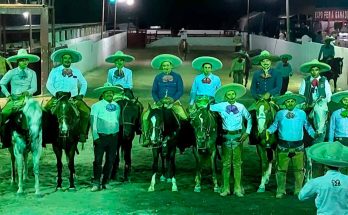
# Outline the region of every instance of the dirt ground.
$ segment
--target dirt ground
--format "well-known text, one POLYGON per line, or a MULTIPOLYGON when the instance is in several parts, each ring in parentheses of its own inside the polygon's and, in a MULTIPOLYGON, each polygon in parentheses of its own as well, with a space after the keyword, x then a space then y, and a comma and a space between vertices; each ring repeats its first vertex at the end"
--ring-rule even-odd
MULTIPOLYGON (((302 202, 292 195, 293 185, 292 171, 288 173, 288 195, 283 199, 275 199, 276 185, 274 171, 271 177, 266 193, 256 193, 260 180, 260 169, 255 147, 244 143, 243 183, 246 193, 245 198, 238 198, 234 196, 221 197, 213 191, 210 168, 207 164, 203 173, 202 193, 194 193, 195 162, 190 148, 182 154, 177 153, 176 165, 177 181, 179 192, 171 192, 171 184, 160 182, 157 177, 156 191, 151 193, 147 192, 151 177, 152 158, 150 149, 144 148, 139 145, 138 136, 133 141, 133 152, 132 180, 130 183, 110 182, 109 189, 94 193, 90 192, 92 171, 93 153, 91 138, 87 142, 84 150, 77 155, 75 164, 77 176, 76 180, 77 192, 71 192, 67 190, 55 192, 56 168, 56 161, 51 145, 44 149, 41 159, 40 168, 40 184, 43 197, 39 198, 34 195, 34 178, 32 173, 31 154, 29 158, 30 178, 25 183, 25 195, 16 196, 17 185, 10 184, 10 158, 7 150, 0 150, 0 214, 75 214, 210 214, 278 215, 285 214, 309 215, 317 213, 313 200, 302 202)), ((138 49, 129 49, 124 51, 135 56, 136 61, 126 65, 133 70, 134 88, 135 94, 146 107, 151 100, 151 90, 152 82, 156 73, 149 65, 152 58, 161 53, 169 53, 176 54, 176 47, 168 47, 166 48, 138 49)), ((224 64, 223 70, 216 73, 221 77, 223 84, 229 83, 228 72, 230 65, 231 51, 226 49, 209 47, 209 51, 199 48, 192 48, 187 60, 177 71, 183 76, 185 88, 185 95, 181 98, 184 105, 188 104, 189 92, 194 76, 198 73, 192 69, 191 62, 195 57, 206 55, 218 57, 224 64)), ((95 102, 97 96, 92 93, 93 89, 102 85, 106 79, 106 69, 112 65, 106 65, 100 68, 86 73, 89 86, 86 100, 90 104, 95 102)), ((297 74, 291 80, 290 89, 296 92, 300 83, 301 75, 297 74)), ((63 186, 68 189, 68 168, 64 161, 63 186)), ((239 100, 247 106, 252 102, 249 91, 247 96, 239 100)), ((218 162, 219 184, 222 185, 221 168, 221 162, 218 162)), ((43 101, 48 99, 44 96, 43 101)), ((2 100, 2 104, 6 101, 2 100)))

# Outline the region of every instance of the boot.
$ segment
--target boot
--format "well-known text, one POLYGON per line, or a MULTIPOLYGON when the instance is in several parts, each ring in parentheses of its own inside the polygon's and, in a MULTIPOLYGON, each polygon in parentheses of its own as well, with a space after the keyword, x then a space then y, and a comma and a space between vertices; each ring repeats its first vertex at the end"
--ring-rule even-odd
POLYGON ((283 197, 286 193, 286 172, 282 171, 280 171, 278 170, 276 174, 277 186, 277 191, 276 198, 283 198, 283 197))

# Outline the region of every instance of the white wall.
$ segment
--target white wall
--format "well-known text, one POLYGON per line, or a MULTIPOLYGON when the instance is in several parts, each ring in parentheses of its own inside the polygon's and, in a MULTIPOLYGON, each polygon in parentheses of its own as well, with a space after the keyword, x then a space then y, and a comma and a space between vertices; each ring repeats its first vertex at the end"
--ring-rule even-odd
MULTIPOLYGON (((290 62, 295 72, 299 72, 300 65, 311 60, 318 58, 319 51, 322 44, 311 42, 305 42, 301 44, 286 41, 272 38, 265 37, 257 35, 250 35, 250 49, 258 49, 267 50, 274 54, 278 55, 285 54, 290 54, 294 57, 290 62)), ((348 48, 340 47, 335 46, 335 57, 344 57, 343 71, 339 78, 337 83, 338 87, 344 89, 348 89, 348 80, 347 76, 348 68, 348 48)))

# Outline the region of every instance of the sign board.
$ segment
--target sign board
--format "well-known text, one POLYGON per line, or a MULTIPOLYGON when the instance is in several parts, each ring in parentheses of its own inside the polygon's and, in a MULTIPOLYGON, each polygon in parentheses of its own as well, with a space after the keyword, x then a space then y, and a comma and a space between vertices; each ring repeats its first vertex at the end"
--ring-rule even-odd
POLYGON ((344 21, 348 21, 348 9, 322 9, 324 10, 319 10, 315 11, 314 18, 316 20, 334 20, 339 21, 337 20, 344 21))

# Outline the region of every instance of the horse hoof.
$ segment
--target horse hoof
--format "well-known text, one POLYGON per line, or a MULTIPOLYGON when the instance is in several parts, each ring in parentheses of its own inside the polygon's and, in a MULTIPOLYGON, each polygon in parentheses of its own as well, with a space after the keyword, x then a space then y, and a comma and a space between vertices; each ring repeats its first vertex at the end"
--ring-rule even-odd
POLYGON ((194 192, 201 192, 201 187, 197 187, 197 185, 194 189, 194 192))
POLYGON ((178 192, 178 190, 177 186, 172 186, 172 192, 178 192))
POLYGON ((148 188, 148 192, 154 192, 155 190, 153 186, 151 186, 148 188))
POLYGON ((36 192, 35 195, 37 198, 41 198, 45 195, 39 192, 36 192))
POLYGON ((71 192, 76 192, 77 191, 76 187, 69 187, 68 191, 71 192))
POLYGON ((57 186, 55 190, 56 191, 63 191, 63 188, 61 186, 57 186))
POLYGON ((257 191, 257 193, 264 193, 265 192, 265 188, 261 188, 259 187, 257 191))
POLYGON ((220 193, 220 188, 218 187, 214 187, 214 192, 220 193))
POLYGON ((163 174, 160 178, 161 183, 162 182, 166 181, 166 177, 164 177, 163 174))
POLYGON ((167 178, 167 183, 172 183, 172 179, 171 178, 167 178))
POLYGON ((18 196, 23 196, 24 195, 24 191, 22 190, 18 190, 16 194, 18 196))

